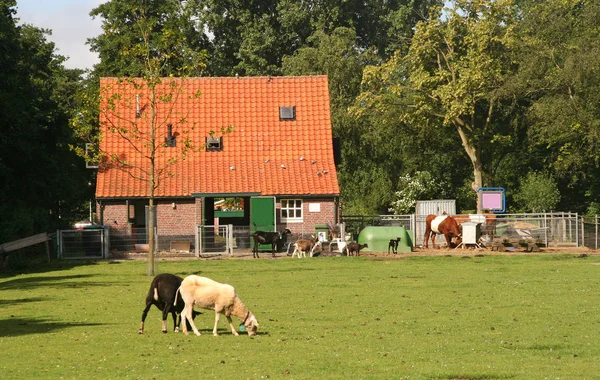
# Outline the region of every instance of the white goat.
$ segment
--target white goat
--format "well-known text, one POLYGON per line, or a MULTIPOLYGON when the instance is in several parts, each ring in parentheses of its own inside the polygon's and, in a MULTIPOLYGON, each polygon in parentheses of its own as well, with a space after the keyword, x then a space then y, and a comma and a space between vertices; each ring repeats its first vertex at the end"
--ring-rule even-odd
POLYGON ((237 317, 242 321, 240 326, 244 325, 250 336, 254 336, 259 326, 258 322, 255 317, 242 302, 238 296, 233 286, 220 283, 208 278, 194 275, 190 275, 183 280, 177 292, 181 294, 185 306, 181 314, 182 318, 184 334, 188 335, 186 320, 189 322, 195 334, 199 336, 200 334, 193 321, 192 317, 194 305, 206 309, 215 311, 215 322, 212 335, 217 336, 217 326, 220 318, 220 314, 224 314, 234 335, 239 335, 232 323, 231 314, 237 317))
POLYGON ((294 244, 294 251, 292 255, 292 259, 296 254, 299 258, 306 257, 306 252, 310 252, 310 257, 313 257, 314 252, 315 248, 320 247, 322 243, 318 239, 317 237, 313 236, 311 240, 302 239, 298 240, 294 244))

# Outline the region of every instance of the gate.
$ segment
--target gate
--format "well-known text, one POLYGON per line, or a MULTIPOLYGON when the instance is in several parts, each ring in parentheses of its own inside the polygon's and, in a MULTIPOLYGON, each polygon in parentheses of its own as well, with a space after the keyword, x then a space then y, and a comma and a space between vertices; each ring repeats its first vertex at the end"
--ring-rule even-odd
POLYGON ((67 230, 61 230, 57 231, 57 241, 58 251, 57 255, 59 259, 99 259, 108 258, 109 246, 108 229, 102 228, 97 229, 67 230))
POLYGON ((195 250, 196 257, 202 257, 226 254, 233 255, 233 225, 196 225, 195 250))

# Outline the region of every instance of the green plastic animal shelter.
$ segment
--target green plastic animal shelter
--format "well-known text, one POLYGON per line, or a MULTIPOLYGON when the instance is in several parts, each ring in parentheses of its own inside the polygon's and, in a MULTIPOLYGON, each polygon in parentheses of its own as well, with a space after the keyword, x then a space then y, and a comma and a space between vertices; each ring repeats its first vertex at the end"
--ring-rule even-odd
POLYGON ((401 238, 398 248, 398 252, 413 252, 413 232, 399 226, 367 226, 359 233, 358 240, 359 244, 368 244, 368 248, 363 248, 361 252, 388 252, 389 241, 392 239, 401 238))

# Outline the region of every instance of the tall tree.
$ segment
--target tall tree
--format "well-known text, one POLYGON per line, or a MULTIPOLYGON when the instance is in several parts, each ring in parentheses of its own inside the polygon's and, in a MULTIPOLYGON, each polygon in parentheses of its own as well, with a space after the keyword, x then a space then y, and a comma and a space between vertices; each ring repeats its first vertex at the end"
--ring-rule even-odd
POLYGON ((527 122, 531 125, 529 136, 531 143, 530 153, 537 157, 539 166, 535 170, 545 171, 552 170, 559 181, 563 194, 568 192, 569 196, 561 198, 561 208, 583 212, 587 204, 600 201, 600 179, 596 174, 600 169, 600 74, 600 6, 598 1, 569 0, 565 1, 552 0, 543 2, 535 1, 522 1, 522 19, 517 30, 522 42, 514 54, 520 63, 520 69, 512 84, 519 92, 527 94, 530 104, 527 122))
POLYGON ((218 75, 280 75, 283 57, 292 55, 297 49, 311 45, 309 41, 316 32, 331 35, 335 29, 341 27, 353 29, 356 33, 356 45, 362 50, 374 48, 380 57, 386 57, 391 52, 390 45, 395 48, 406 47, 414 25, 422 16, 431 4, 441 4, 442 0, 396 0, 392 1, 376 0, 363 1, 353 0, 302 1, 292 0, 247 1, 243 0, 204 0, 198 2, 199 18, 207 31, 212 35, 211 63, 208 72, 218 75))
MULTIPOLYGON (((375 107, 399 117, 405 124, 430 131, 441 127, 459 137, 463 148, 472 165, 473 189, 484 187, 484 172, 489 173, 489 168, 484 161, 484 152, 495 148, 507 133, 503 115, 504 99, 501 89, 516 67, 510 58, 509 52, 515 41, 514 28, 517 12, 512 0, 457 0, 450 3, 451 8, 433 7, 428 19, 418 24, 407 55, 396 54, 380 67, 371 67, 365 71, 365 92, 358 98, 359 103, 375 107)), ((482 212, 481 205, 477 204, 477 212, 482 212)))
POLYGON ((197 19, 196 12, 196 5, 194 1, 169 0, 147 0, 141 1, 111 0, 92 10, 90 14, 93 18, 98 17, 102 19, 103 34, 88 40, 90 50, 99 54, 100 61, 94 69, 98 77, 112 76, 117 77, 143 77, 147 72, 145 60, 159 58, 161 63, 157 69, 162 76, 202 75, 206 67, 206 50, 208 39, 197 19), (151 39, 152 43, 146 51, 138 47, 145 45, 146 41, 151 39), (145 21, 144 31, 140 30, 140 19, 142 15, 145 21), (178 49, 174 47, 184 47, 184 49, 178 49))
POLYGON ((0 62, 0 86, 2 90, 0 94, 0 147, 0 212, 3 216, 0 220, 0 241, 25 236, 42 231, 52 231, 80 216, 77 210, 88 196, 87 175, 83 161, 69 151, 67 144, 72 138, 68 125, 68 115, 71 100, 81 72, 76 70, 68 70, 63 67, 64 58, 56 54, 54 44, 47 41, 46 36, 51 32, 31 25, 18 25, 15 16, 16 1, 0 0, 0 48, 3 52, 0 62))

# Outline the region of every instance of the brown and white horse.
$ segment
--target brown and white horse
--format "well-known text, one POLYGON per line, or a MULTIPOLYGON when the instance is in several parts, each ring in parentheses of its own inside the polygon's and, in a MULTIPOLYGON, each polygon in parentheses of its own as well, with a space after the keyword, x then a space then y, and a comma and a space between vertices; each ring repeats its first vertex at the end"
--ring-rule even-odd
POLYGON ((424 237, 425 248, 428 248, 428 242, 430 235, 433 248, 435 248, 435 234, 443 234, 446 240, 448 247, 453 248, 460 244, 461 238, 461 231, 459 225, 455 219, 448 215, 435 215, 431 214, 426 217, 426 229, 424 237), (456 238, 456 243, 451 241, 456 238))

